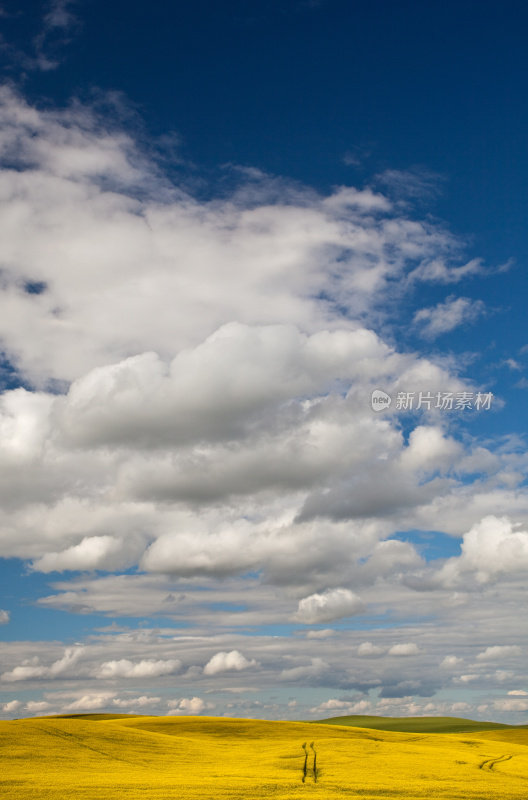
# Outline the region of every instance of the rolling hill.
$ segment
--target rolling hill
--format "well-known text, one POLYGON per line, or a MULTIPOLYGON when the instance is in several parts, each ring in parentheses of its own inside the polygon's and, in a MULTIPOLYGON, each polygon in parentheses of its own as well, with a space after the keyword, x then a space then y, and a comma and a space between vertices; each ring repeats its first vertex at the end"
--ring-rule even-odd
POLYGON ((270 797, 287 800, 304 796, 372 800, 430 800, 525 800, 528 788, 528 733, 526 729, 504 728, 460 734, 386 730, 330 724, 199 717, 158 717, 110 715, 81 715, 74 717, 47 717, 0 722, 0 796, 5 800, 178 800, 257 800, 270 797))
POLYGON ((320 720, 319 723, 366 728, 387 731, 433 733, 455 733, 505 729, 517 729, 517 727, 499 723, 475 721, 470 719, 451 717, 393 717, 353 715, 349 716, 341 716, 320 720))

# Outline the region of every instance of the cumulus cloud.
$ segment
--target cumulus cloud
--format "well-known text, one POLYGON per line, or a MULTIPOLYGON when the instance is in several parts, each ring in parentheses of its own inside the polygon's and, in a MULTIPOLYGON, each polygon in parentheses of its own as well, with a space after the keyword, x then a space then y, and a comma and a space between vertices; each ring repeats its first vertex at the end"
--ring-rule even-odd
POLYGON ((340 716, 358 714, 363 714, 371 710, 371 703, 367 700, 349 701, 332 698, 310 709, 310 713, 320 715, 329 713, 334 716, 340 716))
POLYGON ((4 672, 0 677, 0 680, 6 682, 13 682, 30 680, 35 679, 56 679, 69 673, 78 662, 84 651, 84 647, 72 647, 66 649, 63 657, 54 662, 49 666, 45 666, 38 663, 38 658, 33 659, 29 662, 18 666, 9 671, 4 672))
POLYGON ((466 673, 468 674, 463 674, 458 677, 454 678, 454 683, 468 684, 477 680, 480 678, 480 675, 476 673, 466 673))
POLYGON ((362 643, 358 647, 357 652, 359 656, 365 658, 378 657, 382 655, 386 652, 385 648, 376 645, 371 642, 367 641, 362 643))
POLYGON ((17 712, 22 706, 21 701, 15 699, 11 701, 4 703, 2 707, 3 712, 8 714, 17 712))
POLYGON ((337 699, 333 698, 318 705, 318 709, 323 710, 333 710, 347 708, 350 704, 346 701, 339 700, 337 699))
POLYGON ((445 656, 440 665, 443 668, 452 668, 458 666, 464 660, 454 655, 445 656))
POLYGON ((249 660, 241 653, 237 649, 229 652, 217 652, 207 663, 203 669, 204 674, 212 676, 219 673, 233 671, 241 671, 256 666, 257 662, 253 659, 249 660))
POLYGON ((336 632, 332 629, 322 629, 318 630, 310 630, 306 632, 306 639, 313 639, 317 640, 331 638, 336 632))
POLYGON ((4 625, 9 623, 10 619, 10 612, 6 610, 2 609, 0 609, 0 625, 4 625))
POLYGON ((451 704, 451 711, 456 714, 468 712, 471 708, 470 704, 464 701, 460 701, 451 704))
POLYGON ((438 575, 438 580, 446 586, 453 585, 462 580, 465 574, 472 573, 478 583, 485 584, 503 575, 522 573, 528 571, 528 533, 517 528, 509 517, 498 517, 490 515, 478 521, 463 537, 460 556, 448 560, 438 575))
POLYGON ((330 663, 319 657, 315 657, 310 659, 309 663, 302 664, 282 670, 280 674, 280 678, 285 681, 292 682, 298 682, 319 683, 325 677, 330 677, 331 671, 330 663))
POLYGON ((420 326, 422 335, 431 339, 435 338, 443 333, 447 333, 462 325, 474 322, 484 311, 484 302, 463 297, 449 297, 446 301, 431 308, 425 308, 416 312, 414 316, 414 323, 420 326))
POLYGON ((292 325, 251 326, 232 322, 222 326, 194 348, 181 351, 169 364, 164 363, 156 353, 147 353, 132 357, 118 363, 98 368, 72 383, 61 410, 60 423, 67 438, 78 444, 95 445, 121 444, 156 447, 183 444, 196 439, 218 440, 242 437, 249 422, 254 424, 256 417, 294 397, 320 393, 340 380, 348 383, 389 369, 400 360, 374 333, 363 328, 347 331, 319 331, 308 337, 292 325))
POLYGON ((115 693, 109 692, 93 692, 82 695, 75 700, 67 704, 62 708, 65 713, 81 711, 93 712, 107 708, 112 705, 112 701, 115 697, 115 693))
POLYGON ((388 655, 401 656, 410 656, 419 654, 420 651, 418 647, 415 643, 399 643, 392 646, 388 651, 388 655))
POLYGON ((455 463, 462 453, 463 449, 460 443, 448 436, 437 426, 419 425, 410 432, 408 447, 402 452, 400 462, 402 466, 408 469, 416 470, 423 474, 448 468, 455 463))
POLYGON ((32 565, 35 570, 46 573, 54 571, 75 570, 90 570, 99 568, 110 569, 122 566, 121 554, 123 545, 121 541, 110 536, 95 536, 93 537, 84 537, 79 544, 72 546, 61 552, 48 553, 41 558, 34 561, 32 565))
POLYGON ((45 701, 28 701, 25 706, 26 710, 33 714, 39 714, 43 712, 48 711, 52 706, 49 702, 45 701))
POLYGON ((15 202, 21 213, 7 227, 0 251, 6 269, 0 330, 7 351, 32 378, 76 379, 94 368, 143 351, 171 357, 168 343, 195 344, 227 322, 289 323, 311 332, 345 322, 335 303, 357 314, 396 277, 405 273, 419 261, 443 263, 457 253, 454 239, 429 223, 399 218, 387 200, 370 192, 341 187, 325 199, 308 190, 292 200, 256 203, 249 207, 241 202, 200 203, 161 179, 158 170, 143 159, 129 136, 109 127, 81 105, 61 112, 36 110, 7 88, 0 95, 1 148, 18 167, 17 171, 3 170, 1 218, 15 202), (23 291, 26 281, 38 282, 47 288, 38 295, 23 291), (74 260, 75 277, 67 267, 74 260), (316 302, 324 290, 327 300, 316 302), (134 189, 141 185, 143 200, 134 189))
POLYGON ((181 667, 181 662, 175 659, 165 660, 158 660, 152 659, 144 660, 134 663, 126 658, 114 661, 103 662, 96 673, 97 677, 103 679, 130 678, 149 678, 172 674, 178 671, 181 667))
POLYGON ((112 706, 116 708, 133 709, 142 709, 159 706, 163 700, 159 697, 155 696, 142 695, 138 697, 130 697, 114 698, 112 701, 112 706))
POLYGON ((54 713, 67 713, 107 711, 113 713, 123 710, 127 712, 135 710, 139 711, 161 707, 162 700, 159 696, 147 695, 136 696, 125 691, 120 697, 115 691, 93 691, 85 692, 81 690, 75 691, 68 691, 50 692, 46 694, 48 708, 53 709, 54 713))
POLYGON ((214 704, 207 703, 201 698, 196 696, 191 698, 184 698, 168 701, 167 705, 169 709, 169 715, 190 715, 188 716, 200 715, 205 710, 210 710, 214 708, 214 704))
POLYGON ((493 707, 499 711, 510 712, 523 712, 528 710, 528 700, 514 699, 498 699, 493 701, 493 707))
POLYGON ((323 594, 316 593, 304 598, 299 601, 297 613, 295 615, 296 620, 305 624, 313 624, 327 622, 362 613, 365 608, 360 598, 350 590, 342 588, 327 589, 323 594))
POLYGON ((513 656, 521 655, 521 648, 517 645, 496 645, 487 647, 486 649, 478 654, 476 658, 480 661, 491 661, 513 656))

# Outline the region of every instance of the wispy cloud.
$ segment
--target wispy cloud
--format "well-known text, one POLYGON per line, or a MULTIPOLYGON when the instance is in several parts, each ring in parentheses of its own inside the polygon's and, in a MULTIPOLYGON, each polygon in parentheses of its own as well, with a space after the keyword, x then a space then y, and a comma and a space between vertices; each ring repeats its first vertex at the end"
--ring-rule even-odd
POLYGON ((458 327, 475 322, 477 318, 485 312, 485 306, 482 301, 464 297, 456 298, 452 296, 433 307, 421 309, 415 313, 413 322, 420 327, 421 333, 425 338, 433 339, 442 334, 450 332, 458 327))
POLYGON ((396 199, 413 201, 422 200, 430 201, 442 192, 446 177, 422 167, 415 167, 407 170, 388 169, 374 177, 374 182, 396 199))
POLYGON ((80 20, 76 13, 78 5, 78 0, 50 0, 45 9, 40 33, 34 38, 35 57, 34 61, 36 67, 43 71, 47 71, 55 69, 60 65, 65 48, 70 44, 74 35, 80 29, 80 20))
MULTIPOLYGON (((41 4, 42 12, 39 32, 30 39, 25 47, 15 45, 5 37, 0 36, 0 47, 8 61, 19 72, 25 73, 37 70, 47 72, 57 69, 63 61, 66 55, 67 48, 81 28, 82 24, 77 12, 81 0, 50 0, 41 4)), ((0 16, 13 17, 17 12, 12 13, 0 10, 0 16)))

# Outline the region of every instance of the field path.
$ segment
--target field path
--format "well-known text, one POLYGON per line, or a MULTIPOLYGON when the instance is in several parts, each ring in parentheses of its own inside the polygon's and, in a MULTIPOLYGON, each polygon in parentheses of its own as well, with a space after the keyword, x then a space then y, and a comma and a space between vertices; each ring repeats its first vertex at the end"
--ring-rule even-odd
POLYGON ((497 764, 502 763, 509 760, 514 757, 510 754, 506 754, 496 758, 491 758, 484 761, 478 767, 485 770, 492 771, 497 764))

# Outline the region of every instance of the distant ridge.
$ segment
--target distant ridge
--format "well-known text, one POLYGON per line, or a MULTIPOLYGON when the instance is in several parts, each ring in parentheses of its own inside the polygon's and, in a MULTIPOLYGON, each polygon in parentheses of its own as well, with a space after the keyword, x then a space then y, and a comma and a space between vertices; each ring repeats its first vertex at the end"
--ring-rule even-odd
POLYGON ((527 726, 514 726, 502 723, 477 721, 469 719, 453 717, 387 717, 381 716, 347 715, 318 720, 318 723, 344 726, 348 726, 398 732, 441 733, 459 733, 503 729, 513 729, 523 728, 527 726))

